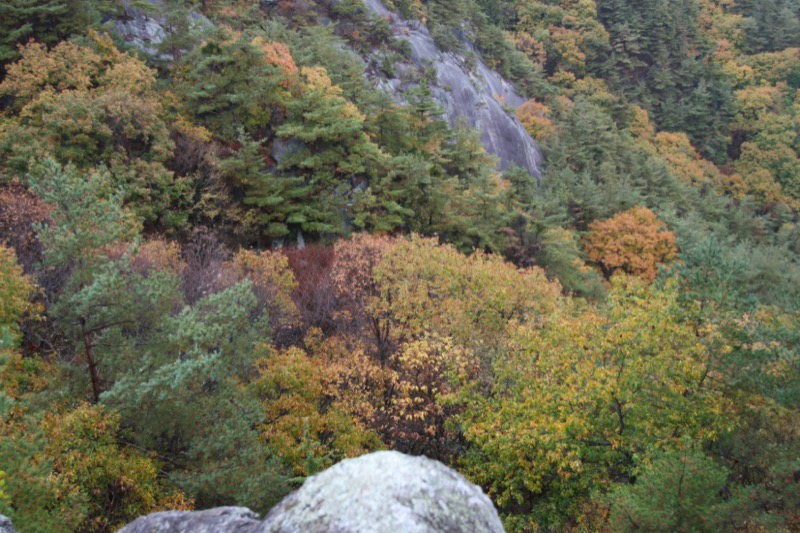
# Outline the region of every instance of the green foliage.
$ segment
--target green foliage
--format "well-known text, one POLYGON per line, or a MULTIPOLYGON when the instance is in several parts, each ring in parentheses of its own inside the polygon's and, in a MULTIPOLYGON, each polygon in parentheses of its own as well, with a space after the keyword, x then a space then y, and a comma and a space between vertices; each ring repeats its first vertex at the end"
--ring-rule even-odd
POLYGON ((108 531, 121 526, 142 514, 167 508, 186 509, 192 506, 182 494, 167 487, 158 477, 160 465, 150 457, 120 443, 119 415, 102 407, 81 404, 68 408, 50 399, 61 377, 54 366, 35 358, 25 358, 3 346, 3 364, 0 368, 0 384, 8 406, 0 415, 0 469, 9 474, 6 487, 8 497, 0 501, 0 511, 12 519, 16 527, 29 531, 108 531))
POLYGON ((280 68, 267 62, 264 51, 258 46, 258 41, 246 34, 232 36, 220 29, 202 45, 184 56, 174 69, 176 89, 197 121, 214 132, 216 136, 226 141, 234 140, 236 132, 242 128, 249 134, 257 138, 263 137, 270 127, 270 121, 277 107, 283 105, 284 92, 281 85, 286 76, 280 68))
POLYGON ((766 0, 762 1, 740 0, 735 3, 735 10, 744 16, 745 43, 744 48, 747 53, 754 53, 768 51, 775 51, 800 46, 800 4, 795 0, 766 0))
POLYGON ((119 417, 100 406, 91 406, 84 404, 66 413, 49 413, 42 422, 47 444, 44 451, 46 457, 52 458, 54 473, 77 494, 76 503, 83 508, 85 515, 77 530, 106 531, 118 528, 143 514, 166 507, 186 507, 187 503, 181 494, 171 494, 164 489, 162 482, 158 480, 158 465, 151 459, 141 455, 135 450, 121 446, 117 439, 119 428, 119 417))
MULTIPOLYGON (((271 451, 260 442, 255 427, 260 418, 257 401, 242 389, 242 384, 252 376, 256 344, 266 332, 265 317, 253 316, 257 301, 250 282, 246 280, 221 291, 209 295, 171 315, 172 307, 161 309, 150 329, 127 341, 126 357, 118 357, 107 365, 115 382, 102 397, 103 402, 115 407, 128 423, 139 446, 155 450, 181 467, 173 472, 171 479, 204 507, 233 502, 264 512, 288 491, 280 466, 271 459, 271 451)), ((118 346, 126 341, 123 331, 110 330, 102 338, 100 344, 118 346)), ((153 283, 155 276, 145 282, 153 283)))
POLYGON ((573 232, 559 228, 555 228, 545 232, 542 237, 542 250, 537 256, 538 263, 547 271, 549 276, 558 280, 566 290, 585 297, 596 300, 602 300, 605 294, 601 278, 597 271, 588 267, 585 263, 580 251, 577 238, 573 232))
POLYGON ((278 169, 303 176, 302 196, 294 196, 294 211, 286 218, 286 223, 305 232, 318 235, 343 233, 342 213, 347 201, 348 190, 374 173, 376 162, 383 156, 378 147, 369 139, 364 130, 364 117, 355 106, 341 96, 342 90, 331 81, 323 67, 301 67, 301 93, 287 104, 289 119, 276 129, 277 137, 297 142, 298 146, 287 154, 279 163, 278 169))
POLYGON ((386 162, 386 168, 380 170, 364 192, 357 195, 353 207, 353 223, 358 227, 375 233, 389 233, 402 228, 413 228, 415 220, 428 203, 436 202, 426 192, 431 182, 431 164, 420 156, 409 155, 393 157, 386 162), (410 206, 418 206, 416 210, 410 206))
POLYGON ((706 382, 708 355, 690 326, 681 321, 674 285, 662 290, 647 289, 638 281, 617 279, 606 309, 566 309, 551 315, 542 329, 521 326, 507 356, 497 359, 492 394, 473 394, 462 422, 468 439, 474 444, 462 464, 474 480, 482 484, 508 518, 508 524, 527 524, 525 528, 551 528, 567 518, 590 490, 606 488, 613 480, 632 475, 632 458, 655 447, 672 448, 684 437, 708 441, 725 432, 732 422, 723 416, 725 401, 715 387, 706 382))
POLYGON ((612 82, 627 96, 650 110, 658 127, 667 130, 685 130, 701 153, 718 161, 723 159, 727 145, 727 128, 732 115, 731 102, 731 89, 714 66, 705 64, 705 57, 709 50, 709 45, 696 26, 698 3, 694 0, 649 0, 643 3, 626 0, 606 0, 598 2, 598 17, 608 30, 612 49, 608 67, 613 73, 612 82))
MULTIPOLYGON (((107 0, 92 2, 81 0, 10 0, 0 5, 0 56, 0 65, 4 66, 20 57, 20 53, 17 47, 33 40, 50 46, 75 34, 81 34, 91 27, 99 24, 102 12, 110 9, 107 0)), ((4 70, 0 66, 0 81, 4 70)))
POLYGON ((45 204, 19 193, 21 183, 0 191, 0 226, 12 233, 0 251, 0 475, 0 509, 26 531, 107 531, 149 510, 239 504, 264 513, 301 478, 346 457, 385 447, 436 457, 460 468, 492 496, 510 530, 792 530, 799 522, 800 391, 798 103, 798 1, 614 0, 399 0, 391 4, 474 70, 479 56, 531 98, 518 112, 522 124, 545 142, 546 171, 539 181, 518 167, 499 173, 476 133, 461 123, 448 127, 425 79, 405 79, 411 46, 359 2, 165 2, 151 12, 165 16, 170 30, 152 69, 94 33, 63 41, 95 23, 104 3, 16 0, 0 5, 0 171, 3 182, 22 180, 45 204), (329 239, 357 228, 372 232, 328 248, 267 252, 245 247, 329 239), (402 104, 373 87, 364 69, 401 77, 409 89, 402 104), (199 39, 186 14, 199 8, 220 27, 199 39), (651 283, 611 275, 615 269, 642 275, 651 283), (605 267, 610 289, 586 260, 605 267))
POLYGON ((595 104, 581 98, 565 110, 556 133, 545 147, 548 164, 544 184, 546 193, 555 197, 571 216, 577 229, 586 229, 592 221, 606 218, 637 205, 667 209, 683 195, 679 185, 664 163, 637 146, 627 131, 619 129, 608 114, 595 104))
POLYGON ((46 260, 49 265, 58 267, 76 265, 74 286, 81 286, 91 279, 94 269, 107 261, 107 255, 115 244, 131 241, 138 232, 139 227, 135 219, 122 205, 122 192, 114 189, 107 172, 103 169, 84 175, 73 166, 63 167, 51 159, 47 159, 28 177, 29 187, 47 204, 51 205, 50 224, 38 227, 39 237, 47 251, 46 260))
POLYGON ((246 191, 245 196, 245 204, 255 206, 253 215, 265 236, 275 239, 285 237, 290 233, 287 222, 302 207, 302 199, 308 195, 309 188, 304 185, 302 178, 289 175, 278 174, 265 167, 263 156, 263 141, 253 140, 241 129, 238 133, 238 141, 241 147, 219 163, 221 170, 242 189, 246 191))
MULTIPOLYGON (((199 42, 211 32, 213 27, 209 24, 196 17, 195 13, 199 7, 195 1, 177 0, 167 0, 157 4, 147 3, 144 9, 155 11, 154 15, 162 17, 165 35, 156 48, 160 55, 169 55, 173 61, 178 61, 184 54, 197 46, 199 42)), ((205 8, 206 2, 202 2, 205 8)))
POLYGON ((726 494, 729 490, 727 482, 729 471, 707 457, 695 447, 691 447, 658 453, 647 463, 638 469, 635 484, 619 486, 606 497, 611 505, 610 524, 614 531, 643 531, 712 532, 740 528, 753 521, 751 513, 757 509, 747 499, 747 489, 736 489, 739 494, 726 494))

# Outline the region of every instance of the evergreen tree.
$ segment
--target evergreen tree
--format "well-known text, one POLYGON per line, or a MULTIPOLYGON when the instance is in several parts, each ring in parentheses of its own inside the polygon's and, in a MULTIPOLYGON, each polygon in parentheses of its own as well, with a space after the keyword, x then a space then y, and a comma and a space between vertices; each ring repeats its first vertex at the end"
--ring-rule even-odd
POLYGON ((83 0, 8 0, 0 3, 0 82, 3 78, 5 65, 19 58, 18 46, 32 40, 51 46, 73 34, 83 34, 89 27, 99 24, 102 10, 109 8, 107 0, 95 2, 83 0))
MULTIPOLYGON (((333 84, 323 67, 310 68, 302 67, 301 71, 302 83, 299 94, 287 103, 289 118, 275 130, 279 138, 296 143, 296 147, 279 162, 278 169, 288 174, 303 177, 302 188, 294 190, 290 197, 295 203, 292 215, 285 220, 292 228, 316 235, 343 233, 344 210, 348 205, 353 188, 366 181, 376 171, 376 163, 385 156, 364 132, 364 117, 353 104, 342 98, 342 89, 333 84)), ((262 201, 251 196, 250 202, 262 201)))
POLYGON ((744 24, 745 36, 744 50, 748 53, 753 53, 777 51, 787 48, 800 46, 800 3, 796 0, 738 0, 734 6, 735 11, 745 16, 744 24))
POLYGON ((210 294, 175 314, 163 309, 157 324, 126 341, 124 330, 108 331, 103 342, 132 357, 116 359, 114 367, 115 382, 102 397, 103 402, 116 407, 133 431, 135 442, 143 448, 155 450, 172 461, 171 478, 203 507, 234 503, 265 512, 288 491, 279 466, 272 461, 270 450, 263 445, 256 430, 260 415, 258 400, 244 392, 242 384, 253 378, 256 346, 269 338, 268 317, 255 313, 257 303, 251 282, 246 280, 219 292, 210 294))
POLYGON ((204 45, 185 55, 175 70, 177 91, 185 99, 187 108, 201 124, 209 128, 218 137, 226 141, 234 140, 239 127, 256 138, 265 137, 269 132, 275 112, 283 105, 285 73, 281 68, 268 62, 264 51, 258 46, 259 42, 244 34, 233 37, 220 29, 218 33, 209 38, 204 45))
POLYGON ((726 155, 728 124, 732 118, 732 104, 731 89, 715 66, 707 61, 711 46, 699 32, 696 23, 698 8, 697 0, 649 0, 642 2, 627 0, 602 0, 597 2, 599 18, 610 34, 612 51, 608 64, 612 85, 628 97, 650 110, 658 127, 669 131, 682 130, 688 125, 690 138, 700 153, 719 161, 726 155))
POLYGON ((752 489, 734 489, 733 495, 726 482, 730 472, 707 457, 695 447, 687 443, 688 448, 659 453, 649 462, 641 467, 635 483, 616 487, 608 496, 611 507, 610 523, 614 531, 673 531, 702 533, 737 529, 754 522, 758 512, 754 501, 747 501, 752 489))
POLYGON ((112 191, 106 174, 103 170, 83 177, 73 166, 63 167, 48 159, 40 169, 29 177, 30 188, 54 208, 50 216, 51 225, 39 227, 39 237, 45 247, 46 262, 49 266, 64 268, 70 273, 61 295, 56 302, 58 318, 74 344, 78 346, 88 370, 93 400, 98 401, 104 388, 95 349, 97 336, 109 326, 130 317, 116 315, 120 298, 130 294, 123 289, 119 274, 108 254, 116 246, 130 241, 138 233, 138 226, 133 218, 122 208, 120 191, 112 191))
POLYGON ((543 182, 545 195, 556 199, 572 218, 577 229, 584 230, 592 220, 608 218, 614 214, 639 205, 667 210, 681 197, 682 189, 664 163, 637 146, 627 131, 619 129, 609 115, 596 105, 582 98, 566 111, 558 131, 545 147, 548 165, 543 182))

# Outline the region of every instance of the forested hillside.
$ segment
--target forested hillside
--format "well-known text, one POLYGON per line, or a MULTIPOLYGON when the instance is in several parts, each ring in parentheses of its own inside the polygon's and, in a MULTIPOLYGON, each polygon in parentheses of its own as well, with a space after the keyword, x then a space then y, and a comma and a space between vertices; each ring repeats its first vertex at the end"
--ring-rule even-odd
POLYGON ((800 531, 800 0, 384 0, 393 15, 383 18, 358 0, 165 0, 161 3, 75 0, 12 0, 0 3, 0 509, 21 532, 111 532, 143 513, 239 504, 263 513, 308 476, 342 459, 381 449, 428 455, 457 469, 489 494, 509 531, 800 531), (391 17, 427 28, 438 46, 470 73, 481 60, 514 84, 526 103, 507 108, 544 149, 542 177, 515 166, 501 172, 466 121, 449 124, 432 94, 436 69, 412 69, 410 45, 391 17), (127 8, 145 10, 167 30, 147 54, 111 30, 127 8), (399 77, 410 90, 386 93, 383 80, 399 77))

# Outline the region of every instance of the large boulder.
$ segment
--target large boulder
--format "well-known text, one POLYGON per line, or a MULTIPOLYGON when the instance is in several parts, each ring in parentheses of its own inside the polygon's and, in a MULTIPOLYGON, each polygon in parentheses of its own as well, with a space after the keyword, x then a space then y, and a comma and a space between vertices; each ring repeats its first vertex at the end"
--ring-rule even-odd
POLYGON ((276 533, 354 533, 367 531, 416 533, 431 532, 503 532, 503 526, 490 500, 482 491, 459 474, 441 463, 424 457, 414 457, 391 451, 385 451, 343 461, 323 472, 308 479, 300 489, 283 500, 270 512, 265 521, 265 532, 276 533))
POLYGON ((384 532, 388 533, 461 532, 478 533, 503 532, 503 526, 490 500, 482 491, 459 474, 441 463, 424 457, 413 457, 387 450, 344 461, 308 479, 300 489, 288 496, 272 509, 264 521, 260 521, 246 508, 228 507, 195 512, 161 512, 142 517, 121 529, 121 533, 235 532, 248 533, 337 533, 384 532))
POLYGON ((122 528, 118 533, 219 533, 229 532, 244 533, 255 533, 263 531, 263 525, 258 516, 247 508, 239 507, 221 507, 213 509, 192 512, 182 511, 169 511, 154 513, 139 518, 122 528))

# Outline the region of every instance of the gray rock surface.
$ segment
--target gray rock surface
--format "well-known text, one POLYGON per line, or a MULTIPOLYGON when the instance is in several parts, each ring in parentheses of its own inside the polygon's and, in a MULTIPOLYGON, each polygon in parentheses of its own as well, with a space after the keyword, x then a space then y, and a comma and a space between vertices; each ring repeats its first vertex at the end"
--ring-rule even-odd
POLYGON ((503 531, 503 526, 492 503, 482 491, 459 474, 441 463, 424 457, 414 457, 391 451, 373 453, 344 461, 308 479, 300 489, 285 498, 273 508, 262 523, 247 508, 227 507, 194 512, 161 512, 141 517, 121 529, 119 533, 228 533, 360 533, 364 532, 385 533, 498 533, 503 531))
MULTIPOLYGON (((164 0, 147 0, 153 8, 146 11, 133 6, 131 0, 120 0, 125 14, 125 18, 114 20, 113 30, 125 40, 151 56, 156 56, 158 52, 158 45, 162 43, 167 35, 165 28, 167 22, 166 17, 160 13, 164 0)), ((191 12, 188 17, 189 26, 197 29, 210 28, 214 25, 202 14, 195 12, 191 12)), ((167 60, 173 59, 168 54, 161 58, 167 60)))
MULTIPOLYGON (((448 122, 452 126, 462 117, 466 119, 468 124, 480 132, 482 144, 488 152, 498 157, 500 170, 505 169, 513 162, 529 171, 537 179, 541 178, 542 155, 539 145, 530 136, 515 116, 506 112, 504 106, 517 107, 526 101, 515 92, 513 85, 493 71, 477 56, 476 67, 469 73, 463 59, 455 54, 442 52, 437 46, 426 26, 416 21, 405 21, 384 6, 381 0, 362 0, 372 13, 390 22, 395 37, 409 41, 411 52, 411 62, 416 69, 434 68, 436 73, 436 82, 431 88, 434 98, 445 110, 448 122)), ((397 66, 401 75, 396 78, 380 81, 378 85, 389 92, 400 95, 408 88, 402 80, 402 66, 397 66)))
POLYGON ((346 533, 369 532, 402 533, 445 532, 502 532, 503 528, 493 504, 480 488, 470 483, 461 475, 441 463, 424 457, 414 457, 391 451, 373 453, 354 459, 346 460, 308 479, 300 489, 287 497, 271 510, 264 523, 264 533, 346 533))
POLYGON ((4 515, 0 514, 0 533, 17 533, 13 526, 12 522, 9 518, 4 515))
MULTIPOLYGON (((530 136, 518 120, 504 108, 520 106, 525 100, 515 92, 513 85, 486 66, 477 54, 476 66, 470 71, 466 68, 464 59, 455 54, 442 52, 435 43, 426 26, 416 21, 406 21, 385 7, 381 0, 364 0, 364 4, 372 13, 389 21, 395 37, 408 41, 411 49, 411 65, 395 64, 398 76, 390 79, 382 78, 374 79, 378 86, 402 100, 402 94, 414 85, 413 76, 408 76, 410 68, 420 72, 432 68, 436 74, 435 82, 431 86, 432 96, 445 111, 447 120, 452 128, 460 118, 480 132, 483 147, 498 158, 498 169, 505 170, 512 162, 524 168, 537 179, 541 178, 542 155, 539 145, 530 136)), ((158 54, 158 46, 166 37, 166 18, 158 14, 164 0, 148 0, 153 10, 143 11, 132 6, 130 0, 122 0, 126 18, 114 21, 114 30, 126 40, 153 57, 158 54)), ((213 27, 212 23, 201 14, 192 11, 189 22, 198 29, 213 27)), ((278 145, 276 159, 284 155, 278 145)), ((161 56, 165 60, 171 60, 171 56, 161 56)))
POLYGON ((303 142, 296 139, 282 139, 277 137, 273 140, 272 145, 271 154, 276 163, 280 164, 286 156, 297 150, 303 149, 305 145, 303 142))
POLYGON ((256 514, 246 508, 240 507, 222 507, 207 510, 190 512, 184 511, 169 511, 154 513, 140 517, 122 528, 118 533, 218 533, 222 532, 255 533, 263 531, 263 525, 256 514))

